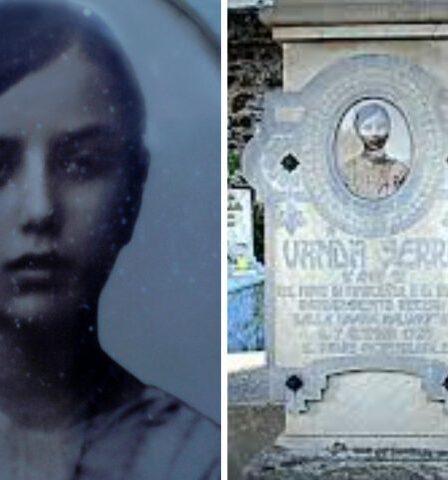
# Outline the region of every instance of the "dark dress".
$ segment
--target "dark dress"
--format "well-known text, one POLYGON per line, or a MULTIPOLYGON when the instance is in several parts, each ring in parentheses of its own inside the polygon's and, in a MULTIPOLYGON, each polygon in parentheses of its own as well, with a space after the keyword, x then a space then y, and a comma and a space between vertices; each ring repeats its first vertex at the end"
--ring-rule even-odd
POLYGON ((154 387, 147 387, 112 361, 107 361, 108 365, 90 398, 84 405, 80 405, 81 420, 66 428, 60 428, 47 431, 22 428, 0 413, 0 480, 214 480, 220 478, 220 430, 217 424, 193 409, 180 400, 154 387))

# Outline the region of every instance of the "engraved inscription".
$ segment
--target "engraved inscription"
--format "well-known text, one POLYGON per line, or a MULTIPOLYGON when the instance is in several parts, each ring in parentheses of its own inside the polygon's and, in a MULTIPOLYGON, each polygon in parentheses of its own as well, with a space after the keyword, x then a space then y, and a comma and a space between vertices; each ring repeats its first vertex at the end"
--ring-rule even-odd
POLYGON ((310 240, 284 239, 282 252, 284 267, 294 275, 295 271, 302 275, 323 274, 323 282, 300 281, 288 283, 283 281, 276 286, 276 300, 289 314, 291 323, 300 333, 297 353, 303 355, 399 355, 448 354, 448 336, 440 336, 437 332, 448 330, 448 282, 443 283, 443 276, 438 283, 423 282, 415 272, 435 270, 448 267, 448 242, 439 238, 407 238, 378 241, 375 245, 375 256, 371 253, 372 246, 368 241, 356 239, 323 238, 310 240))

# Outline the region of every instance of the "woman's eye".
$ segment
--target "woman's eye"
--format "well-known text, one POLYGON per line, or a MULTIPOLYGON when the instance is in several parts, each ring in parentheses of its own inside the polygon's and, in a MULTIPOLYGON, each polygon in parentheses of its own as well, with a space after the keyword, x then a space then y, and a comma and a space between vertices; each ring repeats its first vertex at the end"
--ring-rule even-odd
POLYGON ((107 173, 110 167, 110 158, 97 148, 82 147, 78 144, 74 144, 58 149, 54 152, 53 163, 54 172, 58 175, 72 181, 85 181, 99 177, 107 173))
POLYGON ((69 156, 63 159, 62 166, 64 173, 71 176, 73 175, 77 175, 82 173, 86 173, 91 163, 90 157, 84 154, 84 155, 73 156, 71 157, 69 156))
POLYGON ((52 171, 63 180, 75 182, 79 182, 92 180, 110 175, 118 169, 122 164, 124 152, 122 145, 117 143, 113 138, 108 137, 104 139, 91 138, 81 140, 64 137, 57 141, 53 144, 51 159, 52 171))

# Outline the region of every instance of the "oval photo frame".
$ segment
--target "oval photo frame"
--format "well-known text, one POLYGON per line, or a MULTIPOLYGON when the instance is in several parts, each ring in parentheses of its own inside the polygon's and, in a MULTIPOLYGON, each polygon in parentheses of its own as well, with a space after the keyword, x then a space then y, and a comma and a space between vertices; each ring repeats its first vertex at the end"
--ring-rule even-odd
POLYGON ((408 125, 403 115, 397 107, 379 98, 373 98, 358 102, 351 106, 341 119, 335 134, 334 143, 334 154, 335 170, 341 182, 353 195, 373 201, 381 201, 396 193, 406 182, 412 171, 413 144, 408 125))

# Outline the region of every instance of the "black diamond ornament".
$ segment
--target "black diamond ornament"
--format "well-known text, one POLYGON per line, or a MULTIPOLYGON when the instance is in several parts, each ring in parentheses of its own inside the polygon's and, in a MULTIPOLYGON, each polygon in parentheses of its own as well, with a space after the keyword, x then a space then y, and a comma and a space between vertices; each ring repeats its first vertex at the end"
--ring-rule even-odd
POLYGON ((298 167, 300 163, 299 162, 292 154, 288 154, 282 159, 281 164, 285 170, 289 173, 291 173, 298 167))
POLYGON ((446 377, 443 382, 443 386, 447 391, 448 389, 448 377, 446 377))
POLYGON ((297 375, 293 375, 287 378, 285 385, 291 390, 295 393, 300 389, 303 387, 303 382, 297 375))

